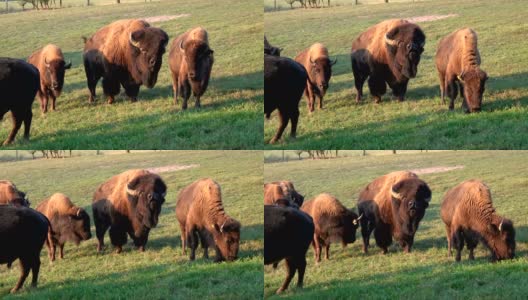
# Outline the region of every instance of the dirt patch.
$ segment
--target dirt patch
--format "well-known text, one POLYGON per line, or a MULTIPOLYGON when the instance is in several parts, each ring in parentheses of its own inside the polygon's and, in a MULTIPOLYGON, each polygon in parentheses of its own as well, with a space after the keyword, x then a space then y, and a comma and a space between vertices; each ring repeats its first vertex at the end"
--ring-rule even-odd
POLYGON ((420 16, 408 18, 405 20, 407 20, 414 23, 421 22, 428 22, 435 21, 447 18, 453 17, 457 17, 459 15, 457 14, 448 14, 446 15, 432 15, 420 16))
POLYGON ((190 16, 190 14, 181 14, 177 15, 167 15, 155 16, 144 18, 142 19, 149 23, 163 22, 179 18, 186 17, 190 16))
POLYGON ((463 169, 465 167, 462 165, 459 165, 455 166, 450 166, 452 167, 442 166, 434 167, 418 169, 411 170, 409 171, 419 175, 424 174, 428 174, 437 173, 446 172, 459 169, 463 169))
POLYGON ((197 164, 193 164, 189 165, 171 165, 159 167, 157 167, 146 169, 149 171, 157 174, 162 173, 177 171, 179 171, 194 168, 199 167, 199 165, 197 164))

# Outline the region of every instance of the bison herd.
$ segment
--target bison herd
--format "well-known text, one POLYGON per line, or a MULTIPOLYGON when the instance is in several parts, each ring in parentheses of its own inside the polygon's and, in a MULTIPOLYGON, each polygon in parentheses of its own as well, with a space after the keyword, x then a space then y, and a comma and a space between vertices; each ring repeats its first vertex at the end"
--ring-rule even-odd
MULTIPOLYGON (((363 86, 366 80, 375 103, 381 102, 381 97, 386 93, 387 84, 398 101, 404 101, 409 80, 416 77, 421 56, 424 51, 426 36, 419 26, 406 20, 395 19, 384 21, 367 29, 352 42, 350 57, 356 92, 356 102, 361 104, 363 97, 363 86)), ((264 36, 265 109, 267 119, 274 110, 278 110, 279 127, 275 136, 269 142, 274 143, 280 139, 287 124, 291 121, 291 137, 295 138, 299 115, 298 105, 302 94, 299 90, 304 89, 310 114, 314 111, 315 97, 319 98, 319 109, 323 109, 323 97, 327 91, 332 72, 332 67, 338 60, 330 60, 327 48, 322 43, 316 43, 299 53, 294 60, 284 57, 279 58, 282 49, 271 45, 264 36), (300 84, 304 79, 306 84, 300 84)), ((435 61, 440 80, 441 97, 443 102, 446 94, 450 99, 449 109, 454 110, 454 101, 458 94, 458 88, 463 99, 462 106, 467 113, 480 111, 485 83, 488 78, 486 73, 480 69, 480 56, 477 44, 477 34, 471 28, 462 28, 450 34, 441 40, 438 46, 435 61)))
MULTIPOLYGON (((96 96, 96 85, 101 78, 104 93, 110 105, 123 87, 128 98, 133 102, 137 100, 141 84, 151 88, 155 86, 169 37, 162 29, 150 26, 146 21, 137 19, 118 20, 101 28, 90 38, 84 37, 84 49, 82 55, 89 93, 88 103, 94 103, 96 96)), ((66 63, 61 49, 57 45, 49 44, 31 54, 27 61, 10 58, 0 58, 0 119, 10 110, 14 127, 3 145, 12 143, 23 122, 24 126, 24 138, 28 139, 32 120, 32 105, 35 97, 38 93, 42 113, 47 113, 50 99, 52 110, 56 110, 56 99, 60 96, 64 83, 65 71, 71 68, 72 62, 66 63)), ((200 108, 200 97, 205 93, 210 79, 213 62, 213 50, 209 47, 207 31, 201 27, 196 27, 176 37, 171 45, 168 59, 174 95, 174 103, 177 104, 179 95, 183 98, 182 109, 186 109, 188 100, 192 94, 196 98, 195 106, 200 108)))
MULTIPOLYGON (((363 253, 368 254, 369 241, 372 231, 377 245, 385 255, 393 240, 397 241, 405 253, 409 253, 413 245, 415 235, 429 205, 432 193, 427 183, 410 171, 395 171, 375 179, 360 191, 357 203, 357 214, 351 209, 347 208, 335 197, 327 193, 323 193, 307 201, 296 191, 290 181, 280 181, 264 184, 265 212, 265 264, 276 264, 283 259, 286 261, 287 277, 277 293, 285 291, 296 272, 298 273, 298 286, 302 287, 306 265, 306 255, 310 242, 314 248, 315 262, 320 263, 322 247, 325 247, 325 258, 329 259, 329 247, 332 242, 341 243, 343 247, 356 240, 356 231, 360 225, 363 239, 363 253)), ((473 251, 480 240, 491 253, 491 261, 511 259, 515 256, 515 231, 512 221, 497 214, 493 205, 489 188, 480 180, 468 180, 447 191, 443 198, 441 206, 441 219, 445 223, 449 257, 453 245, 456 250, 456 262, 461 260, 461 251, 466 243, 469 253, 469 259, 474 259, 473 251)))
MULTIPOLYGON (((80 243, 91 238, 90 217, 84 209, 73 204, 69 197, 61 193, 56 193, 41 202, 35 210, 31 208, 25 193, 21 192, 12 181, 0 180, 0 253, 0 264, 7 264, 9 268, 16 259, 20 260, 21 277, 11 292, 15 292, 21 288, 31 269, 32 273, 32 286, 36 286, 40 267, 40 252, 45 243, 47 247, 50 261, 55 261, 56 248, 58 245, 60 258, 64 258, 64 246, 66 242, 80 243)), ((116 253, 120 253, 129 236, 139 251, 144 251, 148 240, 150 230, 156 227, 167 190, 167 186, 159 175, 143 170, 129 170, 111 178, 99 186, 93 196, 92 209, 98 242, 96 251, 101 252, 104 248, 104 234, 109 231, 110 241, 116 253)), ((199 242, 204 250, 204 257, 208 259, 208 247, 216 250, 215 261, 234 261, 238 256, 241 224, 226 213, 223 206, 220 184, 209 178, 198 180, 181 190, 176 201, 176 219, 180 225, 183 254, 185 254, 187 242, 191 250, 190 260, 194 260, 196 248, 199 242)))

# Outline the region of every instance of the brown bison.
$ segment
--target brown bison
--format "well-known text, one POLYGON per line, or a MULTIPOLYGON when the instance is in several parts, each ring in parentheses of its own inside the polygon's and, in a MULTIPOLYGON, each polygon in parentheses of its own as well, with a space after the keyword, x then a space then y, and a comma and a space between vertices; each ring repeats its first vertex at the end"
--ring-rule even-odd
POLYGON ((125 93, 132 101, 136 101, 140 87, 144 83, 149 89, 155 86, 165 50, 168 40, 168 35, 162 30, 151 26, 146 21, 133 19, 119 20, 101 28, 89 39, 84 38, 85 42, 83 57, 88 87, 90 92, 89 103, 93 102, 96 96, 95 91, 97 83, 102 76, 103 80, 103 92, 108 98, 108 103, 113 103, 115 95, 119 94, 121 85, 125 89, 125 93))
POLYGON ((47 217, 51 225, 51 229, 46 240, 50 261, 55 261, 56 246, 59 246, 60 259, 64 259, 64 244, 68 241, 74 242, 77 246, 81 242, 91 238, 90 225, 90 218, 84 209, 74 205, 66 195, 59 193, 55 193, 49 198, 40 203, 36 209, 47 217))
POLYGON ((48 101, 50 97, 52 101, 52 110, 56 111, 56 100, 60 95, 63 87, 65 71, 66 70, 71 68, 71 61, 67 64, 65 63, 63 54, 60 48, 53 44, 49 44, 44 47, 36 51, 28 58, 28 62, 35 66, 39 70, 40 76, 40 87, 38 93, 40 101, 40 105, 42 113, 46 113, 48 109, 48 101))
POLYGON ((280 56, 280 52, 284 49, 281 48, 275 47, 270 44, 267 39, 265 35, 264 37, 264 54, 267 54, 275 56, 280 56))
POLYGON ((460 86, 460 93, 463 98, 462 106, 466 113, 481 111, 482 99, 485 83, 488 78, 487 73, 480 69, 481 60, 477 44, 477 36, 476 32, 469 28, 463 28, 455 31, 442 39, 438 46, 435 61, 440 80, 440 88, 442 101, 445 105, 445 98, 446 91, 450 100, 449 109, 454 110, 454 101, 458 94, 457 87, 457 82, 460 86))
POLYGON ((410 252, 413 244, 415 234, 428 206, 431 199, 431 190, 425 182, 419 179, 416 174, 406 171, 398 171, 387 174, 376 179, 365 187, 360 194, 358 202, 358 213, 363 216, 360 222, 363 240, 363 249, 364 253, 368 252, 370 234, 374 231, 374 236, 377 244, 382 250, 384 254, 388 252, 388 247, 392 242, 392 238, 396 239, 405 252, 410 252))
POLYGON ((289 202, 289 206, 300 207, 303 205, 304 197, 296 191, 292 182, 284 180, 285 181, 278 181, 264 184, 264 204, 269 205, 275 204, 280 199, 285 199, 289 202))
POLYGON ((492 203, 491 193, 488 187, 482 182, 478 180, 468 180, 463 182, 446 192, 441 207, 441 217, 446 226, 446 233, 448 245, 448 252, 451 257, 452 253, 451 249, 453 242, 456 250, 456 261, 460 261, 461 257, 461 253, 465 242, 469 251, 469 259, 474 260, 474 250, 480 239, 486 247, 490 249, 492 254, 491 259, 493 261, 513 258, 515 254, 515 231, 512 221, 498 215, 495 210, 492 203))
POLYGON ((94 194, 92 206, 94 220, 98 242, 97 250, 102 252, 104 245, 104 236, 109 227, 110 242, 115 246, 117 254, 122 251, 122 246, 127 242, 127 233, 132 239, 135 245, 140 251, 144 251, 150 230, 157 226, 158 220, 162 205, 165 201, 167 187, 159 175, 141 169, 126 171, 111 178, 100 186, 94 194))
POLYGON ((22 206, 29 207, 30 203, 25 193, 18 190, 14 183, 10 181, 6 180, 0 180, 0 204, 12 204, 16 206, 22 206))
POLYGON ((325 247, 325 259, 329 260, 329 250, 331 242, 340 242, 344 248, 348 243, 354 243, 356 239, 356 231, 359 226, 359 222, 361 218, 354 211, 350 210, 343 206, 339 200, 330 194, 323 193, 308 201, 302 205, 301 210, 305 212, 312 217, 315 227, 315 232, 312 243, 314 249, 316 262, 321 262, 321 257, 322 247, 325 247))
POLYGON ((403 20, 395 19, 397 20, 387 20, 380 23, 369 28, 358 37, 352 44, 351 62, 357 91, 356 101, 359 103, 362 99, 363 93, 363 85, 367 78, 370 91, 376 103, 381 102, 381 96, 386 93, 387 83, 392 90, 393 95, 397 97, 399 101, 403 101, 405 96, 409 79, 414 78, 417 73, 417 69, 425 43, 425 35, 418 25, 403 20))
POLYGON ((204 250, 204 258, 208 258, 208 246, 214 246, 216 253, 215 261, 232 261, 237 258, 239 247, 241 223, 227 215, 223 207, 220 185, 208 177, 196 181, 181 190, 177 198, 176 211, 176 216, 180 225, 181 233, 182 248, 184 255, 186 252, 186 244, 188 240, 191 249, 190 260, 195 260, 195 253, 199 240, 204 250))
POLYGON ((295 57, 295 60, 304 66, 308 75, 305 91, 305 95, 307 99, 308 108, 310 112, 314 111, 315 99, 316 95, 319 99, 319 109, 323 109, 323 98, 328 88, 328 86, 332 73, 331 67, 338 62, 336 58, 333 62, 330 60, 327 48, 322 43, 316 43, 304 50, 295 57))
POLYGON ((174 104, 177 104, 179 93, 183 98, 182 109, 186 109, 188 100, 192 92, 195 98, 195 107, 200 107, 200 98, 206 91, 209 81, 214 60, 213 54, 214 52, 209 45, 207 31, 201 27, 197 27, 186 32, 177 37, 171 44, 169 55, 169 65, 171 74, 174 96, 174 104))

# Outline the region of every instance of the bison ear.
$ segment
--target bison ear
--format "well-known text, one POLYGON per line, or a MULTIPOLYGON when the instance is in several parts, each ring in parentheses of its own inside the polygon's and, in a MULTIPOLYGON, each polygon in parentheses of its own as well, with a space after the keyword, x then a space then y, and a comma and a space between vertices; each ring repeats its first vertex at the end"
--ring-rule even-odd
POLYGON ((488 225, 488 229, 495 235, 499 234, 500 230, 499 229, 495 224, 491 223, 488 225))
POLYGON ((207 53, 208 55, 212 55, 214 52, 215 51, 209 48, 207 53))
POLYGON ((130 34, 129 41, 131 45, 137 48, 140 48, 140 41, 144 38, 145 32, 144 30, 138 30, 136 31, 135 31, 130 34))

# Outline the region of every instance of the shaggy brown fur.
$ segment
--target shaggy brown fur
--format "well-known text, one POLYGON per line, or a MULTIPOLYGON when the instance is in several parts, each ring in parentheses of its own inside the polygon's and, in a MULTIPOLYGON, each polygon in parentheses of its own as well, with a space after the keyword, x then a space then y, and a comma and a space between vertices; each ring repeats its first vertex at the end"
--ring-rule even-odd
POLYGON ((304 197, 298 193, 295 189, 293 184, 291 181, 283 180, 264 184, 264 205, 272 205, 276 203, 280 199, 288 199, 291 205, 289 206, 295 206, 300 207, 304 201, 304 197))
POLYGON ((237 258, 240 238, 240 223, 226 214, 223 206, 220 186, 216 182, 209 178, 205 178, 196 181, 181 190, 178 196, 176 208, 176 216, 180 224, 182 244, 182 248, 184 255, 186 250, 186 242, 189 241, 191 250, 190 259, 194 260, 199 238, 204 250, 204 257, 208 259, 208 247, 214 240, 214 244, 216 251, 216 261, 226 260, 231 261, 237 258))
POLYGON ((461 95, 464 99, 462 105, 466 112, 477 112, 481 110, 482 98, 485 83, 488 78, 486 73, 480 69, 481 60, 479 51, 477 45, 477 35, 475 31, 469 28, 463 28, 455 31, 442 39, 439 43, 435 59, 436 66, 439 74, 441 95, 443 103, 446 103, 444 98, 446 93, 450 99, 449 109, 454 110, 454 101, 457 96, 457 82, 460 86, 461 95))
POLYGON ((482 182, 478 180, 466 180, 445 193, 441 208, 441 215, 442 219, 446 225, 446 233, 448 244, 448 254, 452 254, 451 247, 454 242, 457 251, 456 260, 460 262, 461 256, 461 252, 465 241, 470 252, 469 259, 474 259, 474 249, 477 245, 480 238, 483 240, 485 245, 492 251, 492 260, 510 258, 514 258, 515 244, 515 234, 513 223, 509 220, 498 215, 495 210, 492 203, 491 193, 488 187, 482 182))
POLYGON ((29 207, 30 205, 29 201, 26 198, 26 194, 18 190, 14 183, 8 180, 0 180, 0 204, 13 204, 16 206, 24 206, 29 207))

